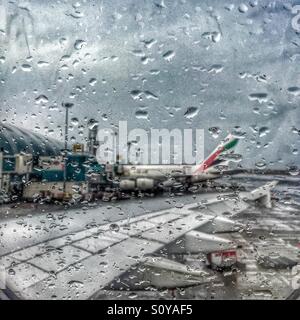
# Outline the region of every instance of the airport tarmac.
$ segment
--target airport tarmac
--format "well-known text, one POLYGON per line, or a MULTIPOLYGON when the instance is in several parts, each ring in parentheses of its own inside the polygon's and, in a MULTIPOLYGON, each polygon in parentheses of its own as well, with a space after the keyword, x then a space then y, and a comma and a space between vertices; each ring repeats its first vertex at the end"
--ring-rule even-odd
MULTIPOLYGON (((142 291, 100 291, 92 298, 99 299, 150 299, 154 298, 167 299, 298 299, 298 279, 297 266, 300 256, 300 198, 299 177, 270 176, 239 175, 234 178, 224 178, 220 183, 229 185, 233 183, 250 190, 261 185, 266 181, 275 180, 280 180, 273 193, 273 209, 251 207, 233 218, 237 221, 247 225, 245 230, 238 233, 224 235, 236 241, 239 245, 239 263, 236 268, 222 273, 214 270, 207 270, 210 274, 215 276, 213 281, 204 285, 177 290, 152 290, 148 292, 142 291)), ((171 197, 167 194, 153 198, 145 198, 83 206, 79 208, 64 210, 52 210, 48 206, 43 210, 36 212, 27 208, 25 212, 18 217, 10 214, 0 215, 0 262, 10 268, 10 277, 17 277, 19 263, 28 257, 18 257, 18 251, 31 255, 31 251, 25 248, 37 248, 42 251, 56 244, 62 238, 66 239, 108 223, 115 224, 122 219, 129 219, 159 210, 183 206, 187 204, 200 202, 216 195, 210 190, 202 193, 175 195, 171 197)), ((57 267, 57 261, 53 262, 50 257, 42 263, 49 263, 49 268, 44 264, 36 274, 31 273, 35 278, 46 272, 51 272, 53 265, 57 267)), ((205 268, 201 256, 184 257, 185 263, 205 268)), ((64 268, 66 258, 59 262, 59 268, 64 268)), ((73 256, 77 255, 76 251, 73 256)))

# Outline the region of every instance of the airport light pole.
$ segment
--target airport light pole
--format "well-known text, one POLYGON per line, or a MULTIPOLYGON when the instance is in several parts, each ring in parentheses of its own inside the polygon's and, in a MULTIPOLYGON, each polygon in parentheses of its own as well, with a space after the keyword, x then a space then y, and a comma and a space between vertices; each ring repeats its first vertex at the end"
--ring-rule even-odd
POLYGON ((65 135, 64 139, 65 141, 64 160, 64 174, 63 189, 63 193, 65 197, 66 191, 67 171, 67 162, 68 144, 68 139, 69 121, 69 109, 71 109, 72 108, 74 104, 72 103, 62 103, 63 108, 65 108, 65 135))
POLYGON ((2 187, 3 173, 2 174, 3 168, 3 151, 4 151, 2 147, 0 150, 0 192, 2 191, 2 187))

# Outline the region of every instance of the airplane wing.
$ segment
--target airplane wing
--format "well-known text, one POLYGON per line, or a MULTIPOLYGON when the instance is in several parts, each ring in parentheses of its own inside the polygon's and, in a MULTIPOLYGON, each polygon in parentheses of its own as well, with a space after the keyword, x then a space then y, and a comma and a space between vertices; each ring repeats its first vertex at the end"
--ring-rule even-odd
POLYGON ((242 192, 238 194, 222 194, 217 197, 213 195, 203 203, 197 203, 186 205, 182 207, 163 210, 129 219, 125 219, 113 224, 108 224, 53 239, 45 243, 31 246, 0 256, 0 265, 4 265, 7 276, 6 281, 7 291, 12 292, 21 299, 90 299, 100 290, 106 288, 123 275, 140 266, 144 267, 140 273, 144 270, 152 271, 146 279, 149 286, 176 287, 203 282, 209 276, 204 270, 190 270, 183 264, 168 259, 165 253, 202 252, 206 253, 234 249, 234 244, 228 240, 221 237, 218 233, 235 231, 241 227, 227 217, 231 217, 248 208, 251 201, 258 201, 265 206, 270 206, 270 190, 275 186, 276 182, 271 182, 251 192, 242 192), (160 278, 153 277, 153 269, 165 275, 163 285, 160 278))

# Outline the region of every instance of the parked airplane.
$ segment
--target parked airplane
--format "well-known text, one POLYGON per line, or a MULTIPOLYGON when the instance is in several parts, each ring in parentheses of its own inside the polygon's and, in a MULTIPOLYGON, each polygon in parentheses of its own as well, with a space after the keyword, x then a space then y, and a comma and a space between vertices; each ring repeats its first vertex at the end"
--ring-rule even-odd
POLYGON ((177 186, 175 185, 188 186, 203 181, 220 177, 221 171, 217 167, 228 165, 229 160, 221 157, 225 155, 232 154, 239 140, 238 138, 230 134, 219 145, 203 162, 197 165, 122 165, 122 173, 120 176, 120 182, 119 186, 121 190, 151 190, 157 188, 169 188, 177 186))

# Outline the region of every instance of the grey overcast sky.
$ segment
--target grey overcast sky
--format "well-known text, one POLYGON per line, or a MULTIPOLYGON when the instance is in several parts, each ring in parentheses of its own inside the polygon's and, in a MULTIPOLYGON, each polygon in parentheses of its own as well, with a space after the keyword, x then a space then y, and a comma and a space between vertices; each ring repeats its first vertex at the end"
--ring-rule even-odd
POLYGON ((144 0, 48 1, 44 0, 18 1, 0 0, 0 98, 1 120, 31 129, 61 140, 60 128, 63 124, 62 101, 74 102, 72 113, 73 136, 83 140, 86 130, 81 133, 89 118, 96 118, 102 127, 117 124, 119 120, 128 120, 131 127, 154 128, 204 128, 206 135, 206 153, 231 130, 237 132, 245 137, 237 150, 244 156, 243 167, 267 165, 274 168, 300 164, 299 156, 300 122, 300 35, 292 27, 291 23, 296 14, 292 10, 300 1, 279 1, 255 0, 251 1, 183 0, 144 0), (220 132, 213 135, 209 132, 220 132))

